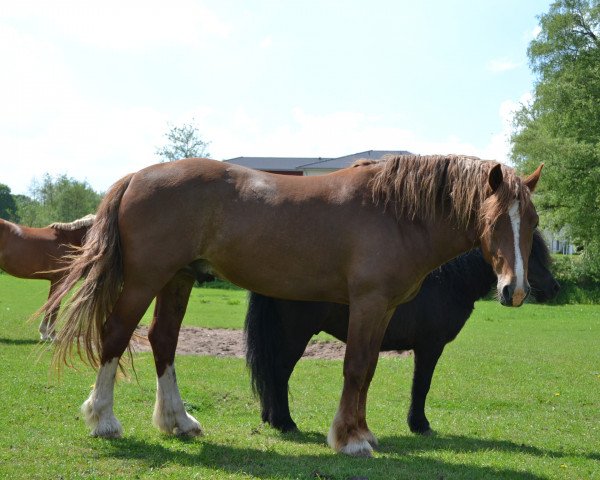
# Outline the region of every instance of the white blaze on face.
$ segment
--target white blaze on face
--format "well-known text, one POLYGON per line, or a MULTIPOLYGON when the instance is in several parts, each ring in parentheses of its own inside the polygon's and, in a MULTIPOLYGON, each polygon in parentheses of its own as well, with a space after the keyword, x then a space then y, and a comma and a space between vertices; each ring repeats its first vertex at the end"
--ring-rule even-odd
POLYGON ((513 232, 515 253, 515 266, 514 264, 516 279, 515 293, 519 291, 523 292, 525 287, 524 282, 524 269, 523 260, 520 247, 520 224, 519 201, 515 200, 510 207, 508 211, 513 232))

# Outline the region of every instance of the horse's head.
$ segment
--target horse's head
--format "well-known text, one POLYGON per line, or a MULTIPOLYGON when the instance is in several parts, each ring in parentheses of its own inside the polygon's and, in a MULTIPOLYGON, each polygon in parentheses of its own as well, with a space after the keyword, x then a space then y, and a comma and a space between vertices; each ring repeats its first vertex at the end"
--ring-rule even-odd
POLYGON ((482 223, 481 246, 485 259, 491 264, 498 278, 497 290, 500 301, 505 306, 520 307, 531 290, 527 279, 528 263, 533 241, 533 234, 538 222, 538 216, 532 203, 530 193, 534 191, 541 174, 542 164, 530 176, 522 180, 515 176, 511 169, 503 172, 502 166, 498 163, 490 171, 488 179, 490 190, 490 194, 482 205, 481 216, 482 223))

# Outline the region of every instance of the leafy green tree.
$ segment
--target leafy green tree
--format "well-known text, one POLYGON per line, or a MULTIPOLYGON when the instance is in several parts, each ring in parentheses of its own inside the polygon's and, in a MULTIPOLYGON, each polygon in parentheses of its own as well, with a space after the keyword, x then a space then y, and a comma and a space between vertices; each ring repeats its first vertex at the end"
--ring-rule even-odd
POLYGON ((95 192, 87 182, 78 181, 63 174, 53 178, 49 174, 45 174, 40 181, 34 180, 30 188, 31 200, 19 199, 20 210, 24 220, 27 219, 29 225, 36 226, 44 226, 54 222, 69 222, 95 212, 102 197, 99 193, 95 192))
POLYGON ((170 129, 164 136, 168 139, 168 143, 164 146, 156 149, 156 154, 162 158, 162 162, 178 160, 184 158, 202 157, 206 158, 210 156, 208 148, 210 142, 206 142, 201 139, 198 129, 192 124, 185 124, 181 126, 169 125, 170 129))
POLYGON ((523 107, 516 113, 512 155, 518 169, 526 173, 543 161, 546 166, 536 202, 547 224, 557 229, 567 227, 576 243, 582 246, 589 274, 600 280, 600 24, 600 0, 559 0, 552 3, 548 12, 539 17, 541 32, 530 44, 528 54, 531 68, 537 75, 532 103, 523 107))
POLYGON ((11 193, 11 188, 4 184, 0 184, 0 218, 14 222, 18 222, 19 218, 17 214, 17 206, 14 197, 11 193))
POLYGON ((38 202, 26 195, 15 195, 14 197, 17 208, 17 214, 19 219, 19 223, 29 226, 43 226, 43 221, 36 221, 41 214, 41 208, 38 202))

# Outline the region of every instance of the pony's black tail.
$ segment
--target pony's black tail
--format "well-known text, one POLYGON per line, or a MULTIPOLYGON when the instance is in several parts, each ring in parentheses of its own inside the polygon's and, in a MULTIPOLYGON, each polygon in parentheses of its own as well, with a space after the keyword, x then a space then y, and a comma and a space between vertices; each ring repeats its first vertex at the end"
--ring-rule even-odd
POLYGON ((246 363, 251 375, 251 383, 254 394, 259 397, 263 414, 263 421, 270 421, 264 417, 266 412, 270 411, 272 407, 271 403, 274 398, 277 379, 276 368, 277 362, 281 361, 280 350, 280 343, 282 336, 282 321, 279 315, 273 298, 251 292, 249 296, 249 303, 244 328, 246 347, 246 363))

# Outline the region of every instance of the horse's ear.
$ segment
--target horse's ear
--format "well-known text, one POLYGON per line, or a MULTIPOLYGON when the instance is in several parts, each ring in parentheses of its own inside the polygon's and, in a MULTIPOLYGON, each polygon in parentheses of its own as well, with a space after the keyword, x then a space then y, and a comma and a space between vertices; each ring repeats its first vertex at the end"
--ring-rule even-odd
POLYGON ((488 181, 492 191, 494 194, 498 188, 499 188, 503 181, 503 175, 502 171, 501 164, 497 164, 490 170, 489 175, 488 181))
POLYGON ((535 171, 524 180, 524 182, 532 193, 535 189, 539 179, 541 175, 541 172, 544 166, 544 163, 541 163, 535 171))

